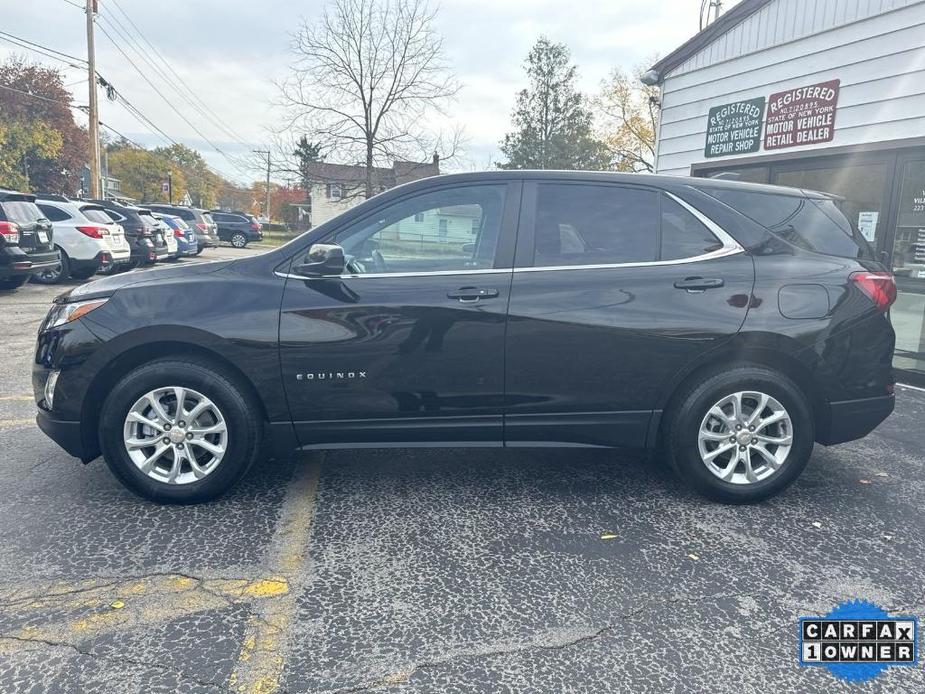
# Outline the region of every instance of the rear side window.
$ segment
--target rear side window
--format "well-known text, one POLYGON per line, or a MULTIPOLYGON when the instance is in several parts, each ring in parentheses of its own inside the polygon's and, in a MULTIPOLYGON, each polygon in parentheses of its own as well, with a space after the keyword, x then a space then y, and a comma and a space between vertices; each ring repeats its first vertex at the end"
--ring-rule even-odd
POLYGON ((812 251, 834 256, 871 259, 875 256, 868 243, 851 225, 833 200, 722 189, 706 189, 705 192, 732 207, 796 246, 812 251))
POLYGON ((711 231, 684 207, 670 197, 663 195, 661 205, 661 260, 675 260, 700 256, 722 248, 722 244, 711 231))
POLYGON ((653 191, 622 187, 569 184, 539 184, 536 210, 534 265, 538 267, 629 263, 655 261, 658 254, 659 196, 653 191))
POLYGON ((54 206, 45 204, 37 204, 42 213, 52 222, 61 222, 70 219, 70 215, 63 210, 54 206))
POLYGON ((89 207, 87 208, 81 208, 81 213, 90 221, 103 224, 111 224, 115 219, 112 215, 115 213, 108 213, 102 209, 98 208, 89 207))

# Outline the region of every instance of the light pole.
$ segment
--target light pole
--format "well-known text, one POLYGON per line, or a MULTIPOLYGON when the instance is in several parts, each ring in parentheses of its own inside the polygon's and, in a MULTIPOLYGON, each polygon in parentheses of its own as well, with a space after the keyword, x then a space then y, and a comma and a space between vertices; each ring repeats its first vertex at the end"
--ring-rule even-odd
POLYGON ((172 171, 168 170, 167 175, 168 199, 168 204, 172 205, 172 171))

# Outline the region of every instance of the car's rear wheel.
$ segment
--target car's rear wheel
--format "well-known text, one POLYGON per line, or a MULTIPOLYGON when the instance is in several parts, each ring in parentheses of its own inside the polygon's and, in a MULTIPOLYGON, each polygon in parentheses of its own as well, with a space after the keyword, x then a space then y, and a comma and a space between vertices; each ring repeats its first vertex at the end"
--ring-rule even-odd
POLYGON ((679 394, 668 413, 666 433, 668 454, 671 464, 680 477, 706 497, 725 503, 748 503, 760 501, 780 492, 792 483, 804 469, 813 450, 814 428, 811 407, 805 394, 792 380, 782 373, 760 366, 742 365, 705 374, 679 394))
POLYGON ((32 275, 32 281, 41 284, 50 285, 59 283, 67 279, 71 275, 70 262, 69 258, 63 250, 59 249, 60 263, 53 267, 43 270, 32 275))
POLYGON ((138 367, 120 380, 105 401, 101 415, 99 432, 104 458, 115 476, 134 492, 151 500, 164 503, 194 503, 211 500, 225 493, 237 483, 259 455, 262 425, 257 408, 240 384, 206 361, 163 359, 138 367))
POLYGON ((230 239, 231 245, 236 248, 242 248, 246 247, 248 241, 246 236, 242 233, 238 232, 233 234, 230 239))

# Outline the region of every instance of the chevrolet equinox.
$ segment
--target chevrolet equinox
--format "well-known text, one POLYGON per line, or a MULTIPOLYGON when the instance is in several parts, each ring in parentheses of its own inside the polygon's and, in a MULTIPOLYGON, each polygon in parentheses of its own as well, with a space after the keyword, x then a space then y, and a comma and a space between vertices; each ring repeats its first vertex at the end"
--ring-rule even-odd
POLYGON ((895 337, 886 314, 896 294, 893 279, 840 210, 840 200, 828 194, 735 182, 626 174, 567 172, 493 172, 432 177, 384 192, 276 249, 253 257, 102 278, 57 298, 39 331, 33 377, 39 427, 67 451, 87 462, 101 456, 125 486, 159 502, 196 502, 214 498, 232 487, 261 455, 285 456, 296 449, 432 446, 605 447, 656 450, 690 486, 712 499, 732 503, 759 501, 788 487, 806 466, 815 442, 828 446, 866 436, 894 407, 891 361, 895 337))

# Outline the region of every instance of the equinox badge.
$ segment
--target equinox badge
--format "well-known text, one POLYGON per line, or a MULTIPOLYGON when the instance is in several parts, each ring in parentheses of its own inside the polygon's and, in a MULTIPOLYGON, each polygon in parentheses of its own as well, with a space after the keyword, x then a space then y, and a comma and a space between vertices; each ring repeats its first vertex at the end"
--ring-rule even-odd
POLYGON ((301 381, 304 380, 310 381, 317 380, 343 380, 366 379, 368 374, 364 371, 351 371, 349 372, 328 372, 306 373, 296 373, 296 379, 301 381))

